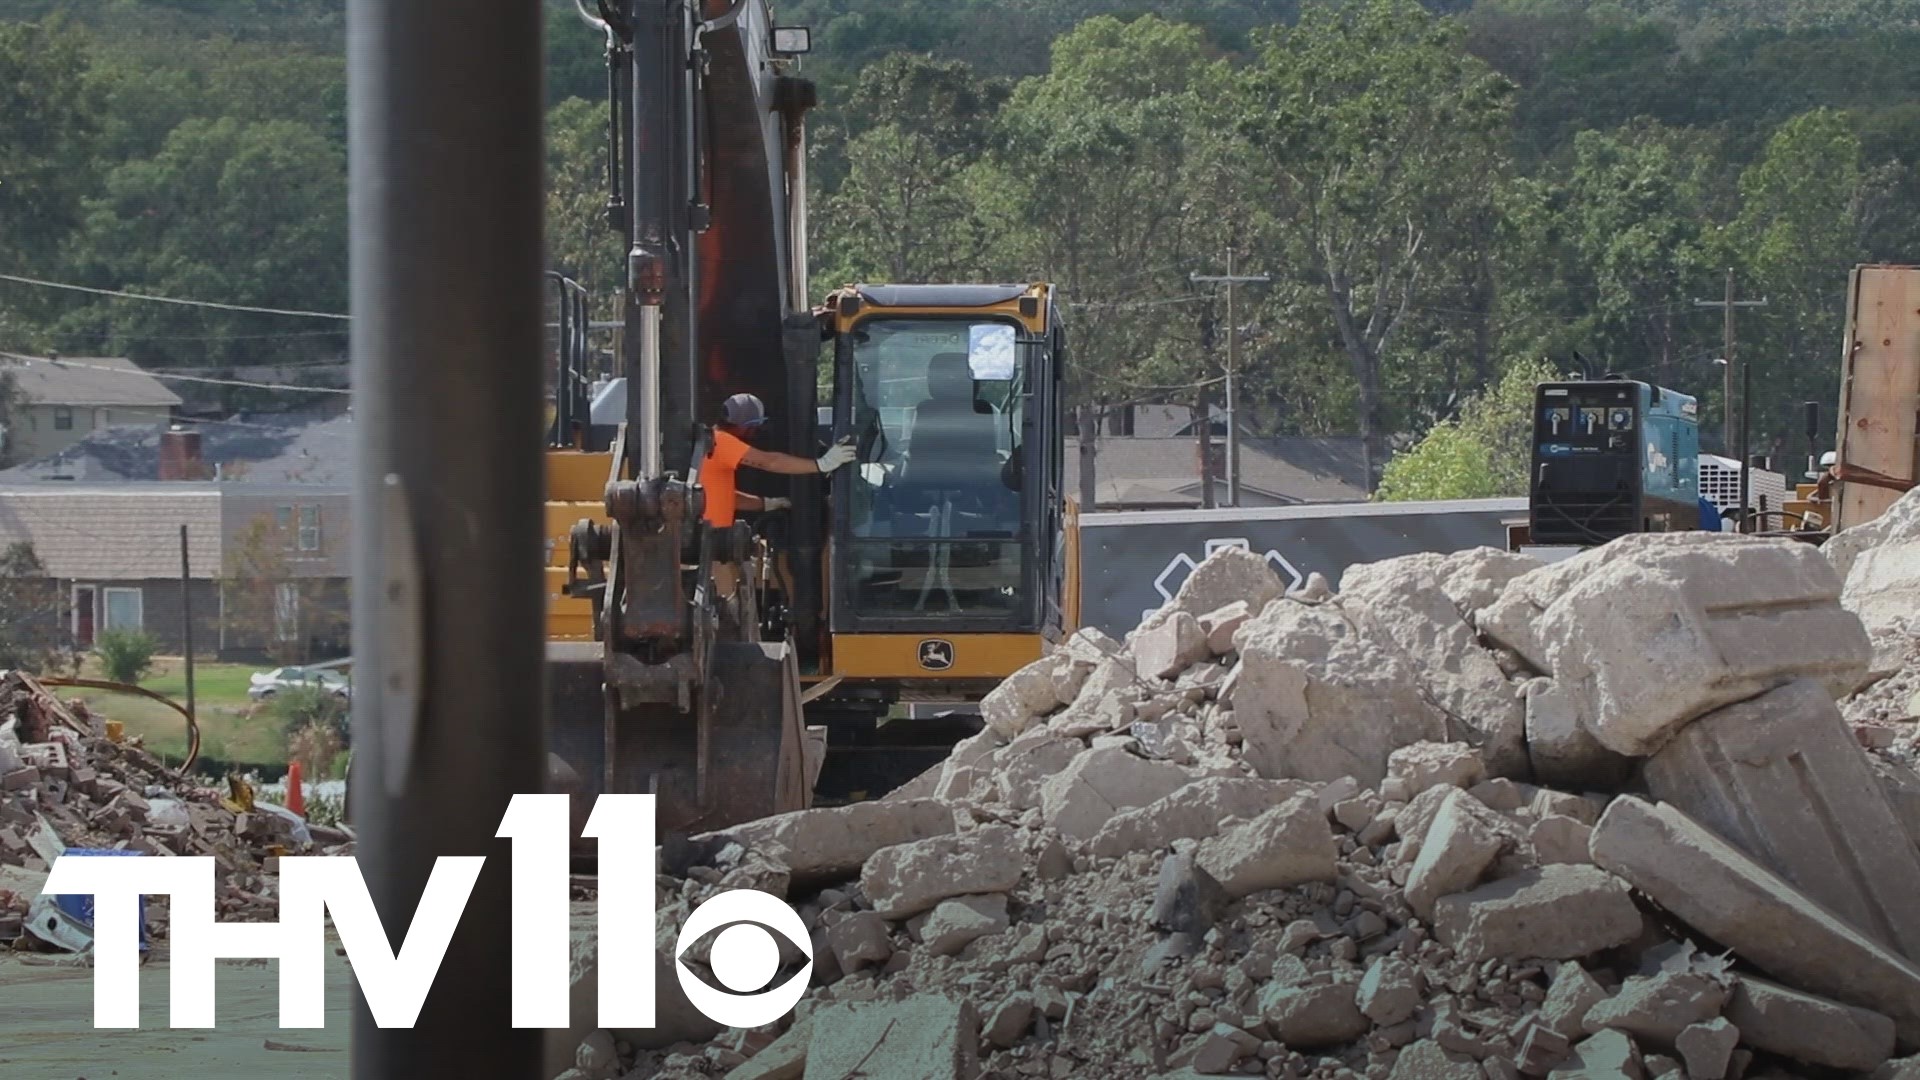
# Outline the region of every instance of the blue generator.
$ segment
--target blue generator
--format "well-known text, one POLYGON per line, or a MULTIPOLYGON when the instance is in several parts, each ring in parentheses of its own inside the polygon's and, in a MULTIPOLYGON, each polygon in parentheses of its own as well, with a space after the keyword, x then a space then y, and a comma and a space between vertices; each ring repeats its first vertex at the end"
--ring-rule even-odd
POLYGON ((1631 533, 1693 530, 1699 528, 1698 407, 1697 399, 1635 380, 1543 383, 1536 387, 1529 496, 1531 541, 1536 545, 1593 546, 1631 533))

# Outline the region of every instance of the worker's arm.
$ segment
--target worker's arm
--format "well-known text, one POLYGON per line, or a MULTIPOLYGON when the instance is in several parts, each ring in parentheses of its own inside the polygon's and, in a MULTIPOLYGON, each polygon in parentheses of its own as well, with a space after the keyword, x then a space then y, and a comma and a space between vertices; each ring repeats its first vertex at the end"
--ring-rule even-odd
POLYGON ((735 492, 736 510, 758 511, 766 509, 766 500, 759 496, 748 492, 735 492))
POLYGON ((848 443, 841 443, 829 448, 821 458, 812 460, 780 452, 749 448, 740 461, 745 466, 777 474, 794 475, 806 475, 830 473, 853 460, 858 452, 848 443))

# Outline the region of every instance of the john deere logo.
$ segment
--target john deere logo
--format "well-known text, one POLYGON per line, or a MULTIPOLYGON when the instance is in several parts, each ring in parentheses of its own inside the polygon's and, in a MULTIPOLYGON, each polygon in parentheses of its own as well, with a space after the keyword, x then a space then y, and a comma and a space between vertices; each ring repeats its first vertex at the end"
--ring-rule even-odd
POLYGON ((918 651, 920 665, 925 669, 937 671, 946 670, 952 667, 954 662, 954 647, 951 642, 939 639, 929 639, 921 642, 918 651))

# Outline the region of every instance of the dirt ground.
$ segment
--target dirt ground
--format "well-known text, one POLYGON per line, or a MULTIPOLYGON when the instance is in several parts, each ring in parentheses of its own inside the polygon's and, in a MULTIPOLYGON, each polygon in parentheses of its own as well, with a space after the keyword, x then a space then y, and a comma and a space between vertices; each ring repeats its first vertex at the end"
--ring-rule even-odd
POLYGON ((278 1027, 278 965, 271 961, 223 962, 218 966, 216 1029, 174 1030, 167 1028, 168 972, 164 959, 144 966, 141 979, 142 1028, 135 1030, 95 1030, 92 1026, 92 969, 69 963, 32 963, 21 957, 0 955, 0 1077, 18 1080, 344 1080, 350 1073, 348 1049, 352 1008, 352 977, 345 960, 329 947, 326 983, 326 1028, 288 1031, 278 1027))

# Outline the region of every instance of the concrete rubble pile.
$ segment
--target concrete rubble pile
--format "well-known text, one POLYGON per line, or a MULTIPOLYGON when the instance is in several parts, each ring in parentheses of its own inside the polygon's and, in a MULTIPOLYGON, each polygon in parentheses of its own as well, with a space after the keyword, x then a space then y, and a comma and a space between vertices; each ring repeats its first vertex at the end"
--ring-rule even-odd
MULTIPOLYGON (((685 1006, 663 959, 657 1029, 574 1032, 553 1041, 552 1072, 569 1080, 659 1076, 782 1079, 1259 1076, 1380 1078, 1919 1077, 1920 1021, 1920 829, 1920 778, 1894 758, 1866 754, 1839 705, 1870 684, 1904 626, 1868 626, 1842 602, 1844 579, 1817 547, 1790 541, 1675 534, 1629 538, 1551 566, 1493 550, 1405 558, 1349 570, 1338 594, 1317 578, 1291 593, 1256 555, 1220 550, 1123 643, 1087 630, 1005 682, 982 705, 987 728, 935 770, 880 802, 788 814, 662 848, 661 956, 692 908, 723 890, 751 887, 786 898, 811 932, 811 987, 790 1019, 762 1029, 723 1031, 685 1006)), ((589 924, 576 935, 576 988, 590 995, 595 972, 589 924)), ((1872 545, 1851 555, 1888 582, 1897 577, 1872 545)), ((788 942, 779 985, 804 959, 788 942)), ((710 982, 699 944, 687 968, 710 982)))
MULTIPOLYGON (((219 918, 242 921, 273 921, 278 915, 275 861, 282 854, 343 854, 353 850, 349 832, 309 825, 280 807, 251 802, 248 790, 215 790, 176 773, 134 741, 109 740, 104 721, 79 701, 63 702, 23 671, 0 672, 0 948, 71 948, 84 927, 64 918, 46 927, 30 911, 52 916, 49 906, 33 906, 53 859, 68 851, 123 851, 153 856, 210 856, 217 859, 219 918)), ((147 906, 149 937, 164 938, 166 923, 165 901, 156 897, 147 906)))

